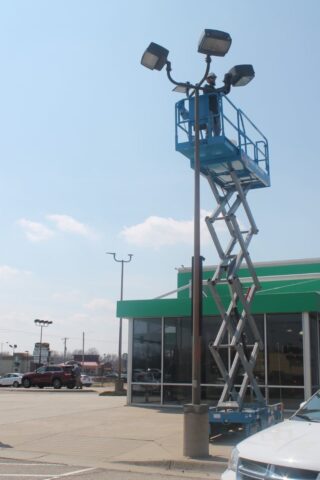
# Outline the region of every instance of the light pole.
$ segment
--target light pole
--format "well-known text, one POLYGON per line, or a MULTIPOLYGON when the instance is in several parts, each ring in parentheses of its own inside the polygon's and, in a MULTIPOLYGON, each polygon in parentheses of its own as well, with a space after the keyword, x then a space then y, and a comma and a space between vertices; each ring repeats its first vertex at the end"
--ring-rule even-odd
MULTIPOLYGON (((142 65, 152 70, 161 70, 165 66, 169 81, 176 86, 175 91, 185 93, 189 99, 194 96, 194 185, 194 250, 192 262, 192 381, 192 404, 184 406, 184 456, 208 456, 208 406, 201 403, 201 332, 202 310, 202 258, 200 252, 200 154, 199 95, 201 91, 206 90, 201 86, 208 76, 212 56, 223 57, 229 50, 232 40, 228 33, 216 30, 206 29, 201 36, 198 48, 199 53, 205 54, 206 67, 204 75, 198 83, 193 84, 189 82, 176 82, 171 75, 171 62, 167 59, 169 52, 166 48, 152 42, 145 51, 141 60, 142 65)), ((251 65, 237 65, 226 74, 223 81, 224 86, 220 88, 212 87, 211 92, 219 94, 229 94, 231 86, 238 86, 246 84, 254 73, 251 65)))
POLYGON ((17 348, 17 344, 8 344, 11 349, 12 347, 12 354, 13 358, 12 363, 12 369, 14 370, 15 368, 14 363, 14 359, 15 349, 17 348))
MULTIPOLYGON (((123 391, 123 380, 121 376, 122 370, 122 317, 119 320, 119 333, 118 356, 118 379, 115 385, 115 391, 123 391)), ((128 254, 128 260, 122 259, 117 259, 115 252, 107 252, 105 253, 113 256, 114 261, 121 263, 121 276, 120 297, 120 301, 124 300, 123 299, 123 290, 124 268, 124 263, 130 263, 134 254, 128 254)))
POLYGON ((53 323, 52 321, 36 319, 34 321, 35 325, 40 327, 40 339, 39 358, 39 366, 41 366, 41 360, 42 342, 42 331, 44 327, 47 327, 53 323))
POLYGON ((28 373, 29 369, 29 351, 27 350, 25 351, 26 355, 26 370, 28 373))

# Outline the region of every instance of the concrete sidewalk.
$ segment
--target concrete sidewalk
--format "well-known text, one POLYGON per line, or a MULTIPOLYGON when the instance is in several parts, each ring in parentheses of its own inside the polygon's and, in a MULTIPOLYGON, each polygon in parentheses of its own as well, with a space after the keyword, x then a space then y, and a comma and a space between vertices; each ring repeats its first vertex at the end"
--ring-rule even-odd
POLYGON ((76 465, 101 467, 125 470, 156 471, 170 470, 174 474, 186 476, 194 476, 196 471, 199 478, 220 478, 220 474, 225 468, 233 445, 238 439, 234 438, 210 442, 210 457, 205 460, 194 460, 183 458, 182 453, 183 414, 181 410, 147 408, 126 406, 126 397, 99 396, 97 392, 57 392, 14 390, 0 390, 0 453, 1 457, 62 463, 76 465))

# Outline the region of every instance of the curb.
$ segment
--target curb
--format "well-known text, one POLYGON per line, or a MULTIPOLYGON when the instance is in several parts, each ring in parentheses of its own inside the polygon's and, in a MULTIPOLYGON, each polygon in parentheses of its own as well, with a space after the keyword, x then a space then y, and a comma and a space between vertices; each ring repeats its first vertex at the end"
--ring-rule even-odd
POLYGON ((228 460, 223 457, 215 457, 215 459, 209 460, 202 459, 196 460, 191 459, 189 460, 155 460, 137 461, 138 460, 129 461, 131 460, 115 461, 111 463, 117 464, 130 465, 140 467, 145 467, 158 468, 172 471, 176 470, 183 471, 204 472, 209 473, 217 473, 221 474, 228 466, 228 460))

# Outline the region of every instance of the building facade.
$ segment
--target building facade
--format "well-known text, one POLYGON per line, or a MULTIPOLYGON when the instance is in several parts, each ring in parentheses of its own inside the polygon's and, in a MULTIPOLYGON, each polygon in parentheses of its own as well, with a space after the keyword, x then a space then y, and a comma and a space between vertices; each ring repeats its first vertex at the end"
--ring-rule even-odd
MULTIPOLYGON (((262 392, 269 403, 283 402, 286 409, 294 409, 320 387, 320 259, 307 259, 307 260, 261 263, 254 264, 263 289, 256 294, 253 305, 253 315, 264 343, 264 350, 259 353, 254 372, 262 392)), ((160 298, 156 299, 118 302, 118 316, 129 319, 128 377, 128 404, 180 405, 191 402, 192 334, 190 287, 191 270, 184 268, 178 271, 177 298, 160 298)), ((202 401, 214 406, 220 397, 224 382, 207 345, 215 338, 221 323, 221 319, 210 293, 203 287, 202 347, 201 368, 202 401)), ((225 365, 231 365, 234 353, 231 348, 226 348, 224 354, 225 365)), ((244 267, 240 273, 244 285, 249 281, 248 272, 244 267)), ((211 278, 214 268, 204 268, 203 275, 204 279, 211 278)), ((240 367, 237 373, 240 384, 243 373, 240 367)), ((224 294, 226 305, 229 301, 227 287, 224 294)), ((248 401, 253 396, 249 387, 247 393, 248 401)))
POLYGON ((30 370, 30 368, 33 364, 33 357, 27 352, 18 352, 13 355, 10 355, 6 353, 0 355, 0 376, 10 373, 17 372, 24 373, 30 370))

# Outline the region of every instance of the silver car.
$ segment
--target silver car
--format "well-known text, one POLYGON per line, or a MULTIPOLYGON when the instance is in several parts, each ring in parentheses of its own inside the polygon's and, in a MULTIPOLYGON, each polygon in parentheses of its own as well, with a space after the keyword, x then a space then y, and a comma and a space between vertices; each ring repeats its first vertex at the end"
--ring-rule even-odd
POLYGON ((1 377, 0 378, 0 386, 8 386, 19 387, 21 384, 23 374, 19 373, 9 373, 1 377))

